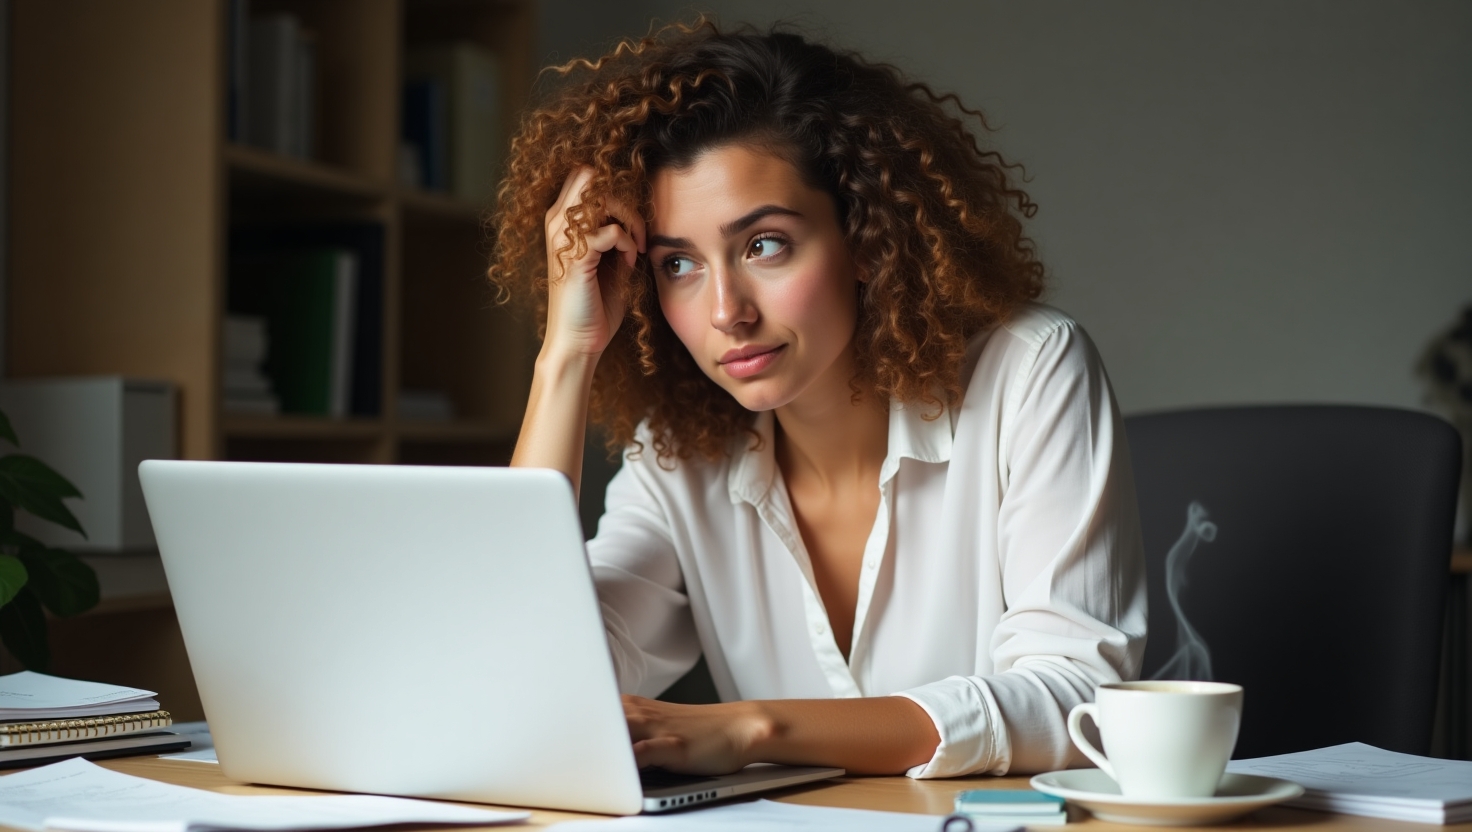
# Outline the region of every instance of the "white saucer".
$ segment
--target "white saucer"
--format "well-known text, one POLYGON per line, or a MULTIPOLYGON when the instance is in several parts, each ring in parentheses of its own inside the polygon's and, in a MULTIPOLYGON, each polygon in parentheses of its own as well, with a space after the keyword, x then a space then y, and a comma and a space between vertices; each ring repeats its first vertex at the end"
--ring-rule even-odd
POLYGON ((1302 787, 1289 781, 1261 776, 1229 773, 1223 776, 1215 796, 1207 798, 1158 799, 1128 798, 1122 796, 1116 783, 1098 768, 1056 771, 1034 776, 1029 783, 1038 791, 1063 798, 1086 809, 1100 819, 1112 822, 1159 826, 1181 826, 1223 823, 1263 807, 1298 797, 1305 791, 1302 787))

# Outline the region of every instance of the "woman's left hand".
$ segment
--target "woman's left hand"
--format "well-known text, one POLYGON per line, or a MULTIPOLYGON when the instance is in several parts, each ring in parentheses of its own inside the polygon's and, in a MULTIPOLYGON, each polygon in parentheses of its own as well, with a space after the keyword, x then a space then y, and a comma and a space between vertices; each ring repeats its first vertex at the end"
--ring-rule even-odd
POLYGON ((641 768, 653 766, 684 774, 713 775, 734 772, 755 761, 754 751, 760 742, 772 734, 772 721, 761 711, 759 703, 743 702, 703 705, 683 705, 626 695, 622 698, 637 764, 641 768))

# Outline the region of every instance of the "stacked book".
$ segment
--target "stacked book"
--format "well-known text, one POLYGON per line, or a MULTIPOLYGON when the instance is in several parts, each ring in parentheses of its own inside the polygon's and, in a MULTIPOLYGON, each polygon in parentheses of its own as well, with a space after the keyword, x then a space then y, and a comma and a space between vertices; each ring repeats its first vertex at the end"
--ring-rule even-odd
POLYGON ((26 671, 0 677, 0 769, 36 765, 76 757, 94 759, 182 750, 189 746, 189 740, 166 729, 173 723, 167 711, 161 710, 153 692, 143 690, 62 678, 26 671))
POLYGON ((263 369, 268 354, 269 344, 267 319, 261 316, 227 315, 224 324, 224 357, 223 404, 225 412, 264 415, 276 415, 280 409, 280 404, 263 369))
POLYGON ((1425 757, 1385 750, 1357 742, 1313 750, 1231 762, 1227 769, 1231 772, 1281 778, 1303 785, 1305 793, 1285 805, 1330 812, 1443 825, 1472 822, 1472 762, 1425 757))
POLYGON ((1066 825, 1068 817, 1064 799, 1030 790, 979 789, 959 792, 955 799, 955 813, 966 817, 977 823, 1032 826, 1066 825))

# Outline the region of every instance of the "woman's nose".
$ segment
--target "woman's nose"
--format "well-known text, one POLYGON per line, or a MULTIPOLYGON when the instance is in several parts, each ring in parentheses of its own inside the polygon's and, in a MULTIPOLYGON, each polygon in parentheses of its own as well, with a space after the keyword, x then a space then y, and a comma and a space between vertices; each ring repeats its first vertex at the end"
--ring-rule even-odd
POLYGON ((755 323, 759 316, 757 308, 750 295, 746 282, 740 275, 729 269, 720 269, 713 277, 712 284, 714 295, 711 306, 711 323, 717 329, 724 332, 730 332, 741 326, 755 323))

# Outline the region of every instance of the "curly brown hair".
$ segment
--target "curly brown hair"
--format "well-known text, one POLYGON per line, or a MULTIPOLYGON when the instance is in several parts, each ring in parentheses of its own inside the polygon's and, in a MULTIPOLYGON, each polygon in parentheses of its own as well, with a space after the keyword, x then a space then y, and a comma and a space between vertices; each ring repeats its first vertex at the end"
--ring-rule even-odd
MULTIPOLYGON (((545 329, 547 294, 545 216, 569 174, 584 165, 595 171, 581 205, 568 209, 569 247, 580 257, 608 199, 636 207, 649 219, 651 177, 662 169, 686 169, 705 149, 744 142, 778 154, 793 164, 808 185, 832 195, 847 246, 863 276, 854 348, 857 370, 854 389, 921 405, 955 404, 962 392, 961 369, 968 339, 1041 294, 1044 270, 1021 224, 1037 207, 1008 176, 1017 167, 979 145, 963 118, 973 117, 984 133, 990 130, 982 114, 888 66, 778 30, 725 32, 703 18, 692 25, 670 25, 638 40, 626 40, 596 61, 577 60, 552 69, 562 81, 524 120, 515 138, 491 223, 496 241, 488 275, 503 297, 533 298, 545 329)), ((597 363, 589 416, 605 428, 611 448, 628 446, 646 420, 660 462, 697 455, 714 459, 729 451, 732 438, 750 429, 753 416, 703 372, 662 317, 646 255, 622 284, 629 317, 597 363)))

